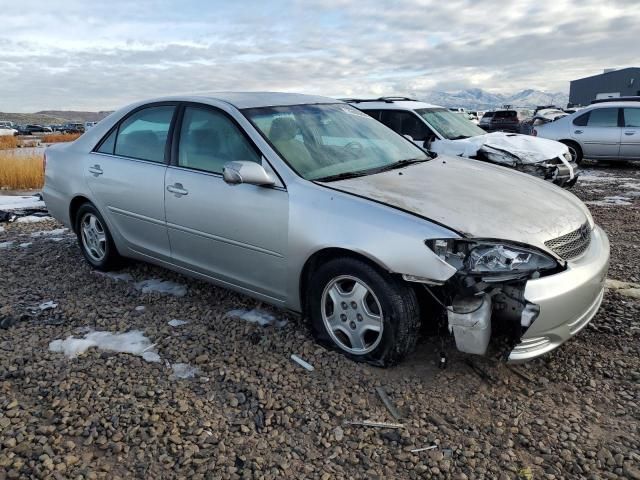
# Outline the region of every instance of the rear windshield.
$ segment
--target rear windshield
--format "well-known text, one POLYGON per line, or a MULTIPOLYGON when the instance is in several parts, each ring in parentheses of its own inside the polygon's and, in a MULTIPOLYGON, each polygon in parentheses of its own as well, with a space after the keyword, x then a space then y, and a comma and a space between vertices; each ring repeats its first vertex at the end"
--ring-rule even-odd
POLYGON ((499 112, 495 112, 495 117, 498 118, 517 118, 517 112, 515 111, 497 111, 499 112))

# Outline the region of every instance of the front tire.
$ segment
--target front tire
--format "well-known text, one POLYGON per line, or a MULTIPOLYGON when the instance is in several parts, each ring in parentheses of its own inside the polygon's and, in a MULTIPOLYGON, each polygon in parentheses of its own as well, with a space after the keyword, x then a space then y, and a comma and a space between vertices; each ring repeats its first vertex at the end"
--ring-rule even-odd
POLYGON ((571 141, 561 141, 561 143, 565 144, 568 148, 571 155, 572 160, 578 165, 582 164, 583 157, 583 153, 580 145, 575 142, 571 141))
POLYGON ((75 229, 77 236, 79 245, 84 256, 88 263, 94 268, 101 271, 107 271, 115 269, 121 266, 122 259, 118 253, 105 221, 93 204, 89 203, 85 203, 79 209, 76 215, 75 222, 75 229))
POLYGON ((385 367, 398 363, 415 348, 420 326, 418 299, 414 290, 399 279, 383 272, 362 260, 348 257, 340 257, 323 264, 312 274, 307 294, 307 306, 314 336, 319 343, 341 352, 351 359, 385 367))

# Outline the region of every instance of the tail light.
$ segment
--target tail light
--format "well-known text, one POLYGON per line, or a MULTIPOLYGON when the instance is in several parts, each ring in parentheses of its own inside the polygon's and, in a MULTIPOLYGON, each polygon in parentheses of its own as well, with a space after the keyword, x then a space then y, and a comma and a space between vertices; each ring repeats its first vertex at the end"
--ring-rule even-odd
POLYGON ((46 161, 47 163, 46 150, 43 155, 43 175, 45 174, 46 170, 46 161))

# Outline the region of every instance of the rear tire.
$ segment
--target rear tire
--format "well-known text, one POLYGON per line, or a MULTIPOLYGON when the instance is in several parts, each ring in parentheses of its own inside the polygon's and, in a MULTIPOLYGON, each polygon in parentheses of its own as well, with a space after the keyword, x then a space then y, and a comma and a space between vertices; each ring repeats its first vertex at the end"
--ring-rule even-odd
POLYGON ((83 255, 89 264, 94 268, 100 271, 107 271, 116 269, 122 265, 122 258, 118 253, 106 223, 101 215, 92 203, 85 203, 78 209, 75 220, 75 229, 77 236, 79 245, 83 255))
POLYGON ((580 145, 575 142, 566 140, 565 142, 564 140, 560 142, 564 144, 569 148, 569 152, 571 155, 572 159, 576 164, 581 165, 583 158, 583 153, 580 145))
POLYGON ((318 342, 345 355, 354 360, 384 367, 396 364, 406 357, 415 347, 420 327, 419 305, 415 291, 405 283, 361 260, 348 257, 339 257, 324 263, 312 274, 307 292, 307 310, 314 336, 318 342))

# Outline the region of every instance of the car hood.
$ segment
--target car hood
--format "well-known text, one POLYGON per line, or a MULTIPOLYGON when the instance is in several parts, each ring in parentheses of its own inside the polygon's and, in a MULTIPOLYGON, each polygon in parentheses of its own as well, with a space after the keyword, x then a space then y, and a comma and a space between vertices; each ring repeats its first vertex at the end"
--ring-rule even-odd
POLYGON ((525 243, 552 252, 545 246, 544 242, 576 230, 587 222, 592 226, 593 222, 586 206, 571 193, 529 175, 479 161, 454 157, 440 156, 433 160, 381 173, 326 183, 327 186, 397 208, 436 222, 469 237, 501 239, 525 243))
POLYGON ((525 135, 502 132, 493 132, 464 139, 454 140, 437 140, 432 143, 430 149, 437 153, 468 157, 474 157, 482 150, 495 154, 506 152, 510 153, 504 163, 513 163, 513 155, 523 164, 533 164, 557 158, 566 160, 564 156, 568 151, 567 146, 557 141, 525 135))

